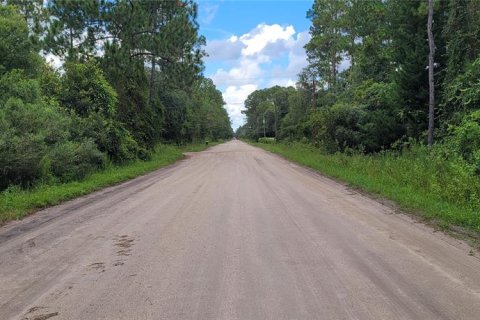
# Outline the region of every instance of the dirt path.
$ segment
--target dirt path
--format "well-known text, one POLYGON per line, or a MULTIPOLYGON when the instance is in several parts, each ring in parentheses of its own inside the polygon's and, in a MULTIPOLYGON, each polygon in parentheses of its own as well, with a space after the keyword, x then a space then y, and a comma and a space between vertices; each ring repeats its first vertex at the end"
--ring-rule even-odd
POLYGON ((44 211, 0 228, 0 319, 331 319, 480 319, 480 259, 469 255, 470 248, 460 241, 447 237, 392 211, 388 208, 339 184, 316 175, 285 160, 238 141, 232 141, 194 155, 174 166, 44 211))

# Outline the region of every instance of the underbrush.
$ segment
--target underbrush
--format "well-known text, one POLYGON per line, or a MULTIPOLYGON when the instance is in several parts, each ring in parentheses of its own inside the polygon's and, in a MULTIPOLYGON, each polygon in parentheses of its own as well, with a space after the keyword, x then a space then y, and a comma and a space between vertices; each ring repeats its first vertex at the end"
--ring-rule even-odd
POLYGON ((285 157, 298 163, 319 171, 331 177, 340 179, 355 187, 381 196, 394 201, 401 207, 421 216, 443 229, 452 229, 458 226, 480 235, 480 179, 475 166, 468 163, 459 157, 447 156, 440 147, 430 150, 423 146, 414 146, 400 154, 393 152, 385 152, 373 155, 337 153, 333 154, 327 154, 314 147, 299 143, 264 144, 258 143, 256 145, 285 157))

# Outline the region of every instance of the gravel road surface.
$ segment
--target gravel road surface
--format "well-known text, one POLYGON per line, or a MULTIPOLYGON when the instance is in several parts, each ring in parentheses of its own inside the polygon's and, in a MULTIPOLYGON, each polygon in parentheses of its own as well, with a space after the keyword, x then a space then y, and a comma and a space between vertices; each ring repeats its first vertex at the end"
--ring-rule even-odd
POLYGON ((174 165, 133 180, 37 213, 23 220, 10 223, 0 228, 0 319, 267 319, 480 319, 480 261, 465 243, 440 233, 340 184, 264 151, 239 141, 231 141, 191 155, 174 165))

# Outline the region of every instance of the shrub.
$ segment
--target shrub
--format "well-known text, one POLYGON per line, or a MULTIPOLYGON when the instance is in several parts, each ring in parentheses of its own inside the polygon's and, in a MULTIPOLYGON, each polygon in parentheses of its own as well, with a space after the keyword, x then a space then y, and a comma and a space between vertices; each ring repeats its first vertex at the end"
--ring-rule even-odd
POLYGON ((32 79, 28 79, 21 70, 13 70, 0 77, 0 104, 5 104, 10 98, 14 98, 19 99, 26 103, 31 103, 38 102, 40 98, 40 87, 38 81, 32 79))
POLYGON ((454 122, 458 123, 465 114, 477 109, 480 105, 480 80, 480 58, 478 58, 467 66, 464 73, 458 76, 450 83, 446 87, 444 94, 446 102, 443 106, 443 111, 447 117, 453 117, 454 122))
POLYGON ((5 4, 6 1, 2 1, 2 5, 0 5, 0 77, 4 73, 14 69, 23 69, 32 74, 36 72, 36 68, 40 62, 40 58, 38 54, 36 54, 34 46, 29 35, 29 31, 27 23, 23 17, 18 12, 16 8, 5 4))
POLYGON ((27 133, 21 136, 15 135, 12 129, 3 130, 0 134, 0 189, 6 188, 9 184, 20 184, 24 186, 30 185, 36 179, 40 177, 42 173, 41 160, 46 151, 46 148, 42 134, 37 134, 27 133))
POLYGON ((86 138, 94 141, 100 151, 105 153, 115 162, 127 162, 135 159, 140 153, 140 147, 136 141, 133 138, 129 131, 125 129, 121 123, 113 119, 105 119, 100 113, 93 113, 86 117, 73 116, 72 136, 76 141, 80 141, 86 138))
POLYGON ((16 98, 10 98, 5 105, 0 107, 0 189, 4 188, 11 184, 18 184, 24 186, 31 186, 37 179, 46 178, 51 174, 59 176, 63 180, 68 180, 72 177, 82 177, 88 172, 102 166, 105 161, 104 155, 98 150, 93 141, 83 139, 73 142, 68 140, 70 136, 71 120, 66 113, 55 104, 48 104, 44 102, 32 103, 26 103, 16 98), (62 162, 67 169, 62 170, 62 162))
POLYGON ((469 163, 475 166, 478 173, 480 173, 480 111, 476 110, 464 118, 461 124, 449 127, 450 135, 445 140, 445 149, 448 152, 452 152, 460 156, 469 163))
POLYGON ((62 181, 78 180, 84 178, 89 173, 103 167, 106 161, 106 156, 96 148, 95 143, 91 140, 87 140, 80 142, 66 141, 57 145, 49 152, 48 157, 52 173, 62 181))
POLYGON ((60 100, 63 106, 75 111, 80 116, 85 117, 93 113, 98 113, 107 118, 113 118, 115 114, 117 102, 117 95, 115 91, 105 78, 102 71, 96 65, 92 60, 86 63, 70 63, 66 64, 66 72, 62 79, 63 86, 60 96, 60 100))
POLYGON ((314 112, 307 123, 312 139, 317 146, 322 146, 328 152, 342 151, 348 148, 353 148, 359 145, 362 140, 362 135, 359 127, 363 112, 360 108, 342 104, 337 104, 331 107, 326 107, 314 112))

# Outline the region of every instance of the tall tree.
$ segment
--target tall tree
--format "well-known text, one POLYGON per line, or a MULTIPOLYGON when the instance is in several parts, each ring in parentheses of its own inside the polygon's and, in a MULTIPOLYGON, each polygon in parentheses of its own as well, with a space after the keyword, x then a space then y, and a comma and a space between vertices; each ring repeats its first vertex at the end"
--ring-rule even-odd
POLYGON ((347 1, 329 0, 315 0, 312 8, 308 11, 307 16, 312 22, 310 29, 311 39, 305 47, 310 65, 316 67, 320 75, 325 81, 329 88, 335 88, 338 75, 338 68, 349 44, 349 40, 345 33, 345 16, 347 8, 347 1))
POLYGON ((73 61, 90 56, 94 56, 100 48, 97 48, 97 41, 101 38, 100 34, 104 34, 105 30, 104 25, 101 15, 105 8, 113 4, 103 0, 87 0, 83 1, 69 0, 52 0, 47 2, 47 8, 50 18, 48 31, 45 38, 46 50, 69 61, 73 61))

